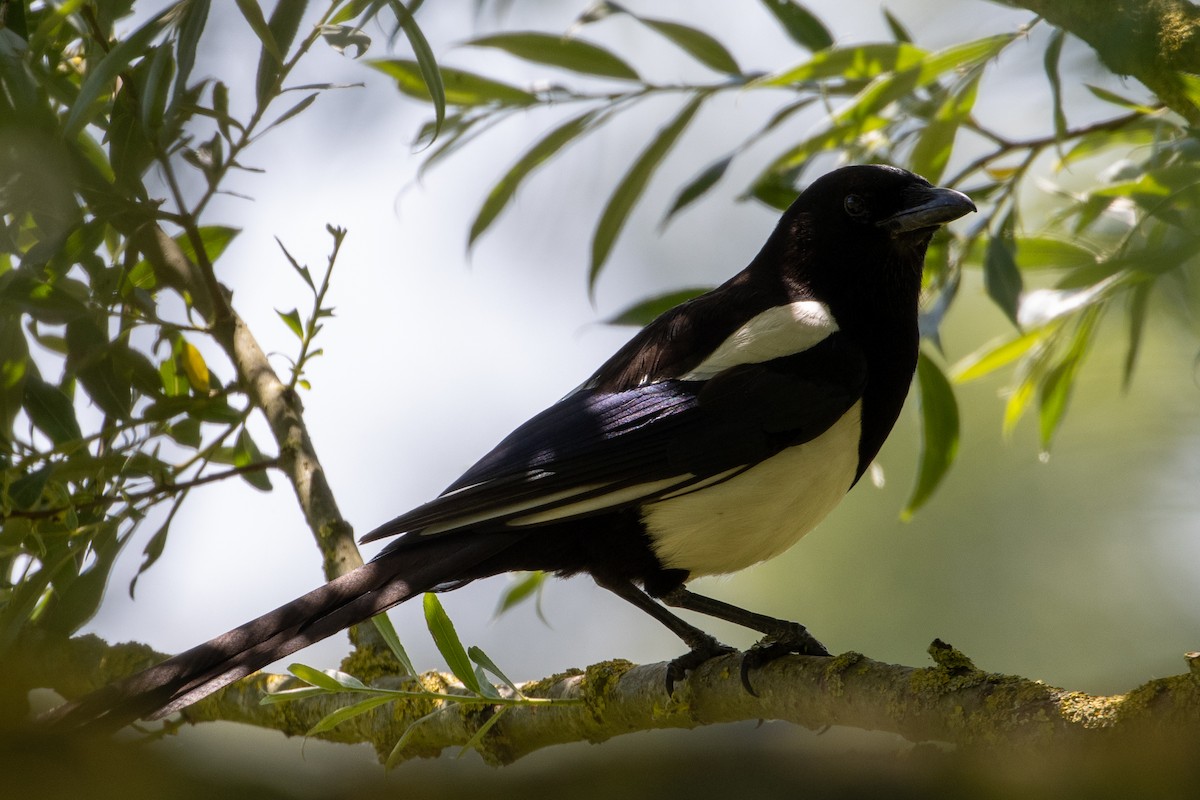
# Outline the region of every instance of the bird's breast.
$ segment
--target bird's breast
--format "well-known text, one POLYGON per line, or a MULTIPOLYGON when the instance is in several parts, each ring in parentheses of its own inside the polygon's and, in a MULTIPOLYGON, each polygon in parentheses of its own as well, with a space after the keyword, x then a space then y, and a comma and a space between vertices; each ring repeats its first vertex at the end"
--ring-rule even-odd
POLYGON ((724 481, 645 505, 641 518, 650 536, 655 554, 664 567, 687 570, 691 577, 730 573, 779 555, 812 529, 839 503, 853 483, 857 471, 861 418, 861 400, 818 438, 791 447, 724 481))

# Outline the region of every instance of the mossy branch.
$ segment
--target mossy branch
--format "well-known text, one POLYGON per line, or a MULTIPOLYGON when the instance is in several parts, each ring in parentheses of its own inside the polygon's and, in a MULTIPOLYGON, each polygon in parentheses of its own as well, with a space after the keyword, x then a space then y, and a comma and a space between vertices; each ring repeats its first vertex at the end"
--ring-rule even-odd
POLYGON ((1200 73, 1200 7, 1186 0, 1057 0, 996 0, 1005 5, 1027 9, 1088 43, 1106 66, 1117 75, 1132 75, 1158 96, 1161 101, 1193 125, 1200 124, 1200 108, 1193 93, 1188 92, 1179 77, 1179 73, 1200 73))
MULTIPOLYGON (((664 728, 691 728, 748 720, 780 720, 817 730, 833 725, 895 733, 913 742, 945 742, 965 747, 1014 751, 1099 746, 1124 733, 1141 737, 1194 735, 1200 716, 1200 654, 1188 654, 1190 672, 1148 682, 1123 695, 1099 696, 1058 688, 1022 677, 982 671, 951 646, 936 640, 929 648, 933 666, 914 667, 883 663, 853 652, 830 658, 791 656, 774 661, 751 676, 758 695, 749 694, 741 684, 738 653, 707 661, 669 696, 665 692, 666 663, 636 665, 622 661, 607 662, 521 685, 528 697, 576 700, 575 705, 510 706, 476 746, 486 762, 502 766, 547 746, 576 742, 600 742, 626 733, 664 728)), ((431 756, 466 745, 497 710, 493 706, 413 699, 398 701, 354 718, 319 738, 350 743, 371 743, 383 761, 415 722, 399 760, 431 756)), ((303 735, 328 714, 349 703, 342 695, 326 694, 285 703, 259 704, 263 693, 300 685, 291 677, 258 673, 182 711, 182 720, 189 723, 219 720, 243 722, 294 736, 303 735)), ((66 695, 75 696, 154 661, 158 656, 140 644, 109 646, 92 636, 28 647, 25 651, 38 661, 34 676, 66 695)), ((451 676, 429 671, 419 678, 426 690, 466 694, 451 676)), ((371 684, 398 689, 404 680, 376 663, 371 684)), ((352 656, 346 667, 365 667, 352 656)))

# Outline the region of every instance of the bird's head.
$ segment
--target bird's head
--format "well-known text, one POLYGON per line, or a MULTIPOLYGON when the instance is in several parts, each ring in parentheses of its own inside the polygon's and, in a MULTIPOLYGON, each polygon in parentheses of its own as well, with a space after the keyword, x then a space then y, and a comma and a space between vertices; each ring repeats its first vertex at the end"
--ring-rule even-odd
POLYGON ((896 167, 877 165, 855 165, 834 170, 811 183, 784 214, 771 247, 793 279, 807 284, 818 298, 831 299, 849 289, 858 295, 870 287, 894 288, 901 284, 916 298, 926 249, 937 228, 977 209, 967 195, 952 189, 937 187, 918 175, 896 167))
POLYGON ((837 169, 814 181, 800 196, 788 213, 812 215, 816 223, 840 231, 843 235, 874 240, 894 239, 912 245, 925 245, 938 227, 976 210, 974 203, 964 194, 955 190, 934 186, 923 177, 899 168, 881 165, 856 165, 837 169))

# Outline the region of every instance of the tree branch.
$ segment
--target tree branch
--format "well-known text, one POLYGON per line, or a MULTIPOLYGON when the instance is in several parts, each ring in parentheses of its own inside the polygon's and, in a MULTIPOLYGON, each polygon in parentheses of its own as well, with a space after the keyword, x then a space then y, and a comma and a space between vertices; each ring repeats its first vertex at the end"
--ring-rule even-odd
MULTIPOLYGON (((747 720, 783 720, 815 730, 834 725, 896 733, 913 742, 935 741, 967 746, 1025 750, 1098 744, 1123 731, 1139 735, 1193 731, 1200 716, 1200 654, 1188 653, 1189 673, 1151 681, 1123 695, 1099 696, 1057 688, 1021 677, 984 672, 951 646, 936 640, 929 649, 935 665, 921 668, 883 663, 851 651, 831 659, 790 655, 752 673, 757 696, 747 693, 741 683, 739 653, 705 662, 669 696, 664 692, 667 663, 640 665, 614 660, 521 685, 526 696, 579 701, 571 705, 509 707, 477 745, 488 764, 507 764, 544 747, 574 742, 599 742, 634 731, 696 727, 747 720)), ((403 735, 416 723, 398 760, 435 756, 445 749, 465 747, 499 707, 403 698, 346 722, 319 738, 349 743, 371 743, 384 761, 403 735)), ((262 693, 299 686, 295 678, 257 673, 182 711, 183 722, 237 721, 302 736, 325 716, 353 701, 331 693, 284 703, 260 705, 262 693)), ((159 658, 140 644, 109 646, 91 636, 67 640, 45 640, 23 649, 38 680, 73 697, 159 658)), ((466 694, 452 677, 431 671, 419 677, 426 690, 466 694)), ((374 686, 402 688, 405 679, 392 673, 380 673, 374 686)))
POLYGON ((1164 103, 1194 125, 1200 124, 1200 110, 1193 96, 1186 91, 1178 76, 1179 72, 1200 73, 1200 7, 1186 0, 1046 0, 995 0, 1005 5, 1027 9, 1041 16, 1052 24, 1073 34, 1089 44, 1108 68, 1118 75, 1132 75, 1158 96, 1164 103))
POLYGON ((279 450, 279 468, 288 478, 323 556, 325 577, 330 580, 361 565, 362 560, 354 541, 352 526, 342 516, 319 461, 304 421, 299 396, 280 379, 251 331, 229 301, 228 292, 211 277, 211 264, 207 269, 192 262, 173 239, 155 225, 138 237, 137 244, 162 281, 190 299, 194 307, 210 322, 214 336, 228 355, 253 405, 263 412, 279 450))

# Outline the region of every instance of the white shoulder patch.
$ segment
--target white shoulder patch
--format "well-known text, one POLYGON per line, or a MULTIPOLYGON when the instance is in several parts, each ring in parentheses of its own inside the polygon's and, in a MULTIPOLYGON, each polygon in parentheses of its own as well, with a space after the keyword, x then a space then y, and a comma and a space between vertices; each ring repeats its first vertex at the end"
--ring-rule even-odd
POLYGON ((805 351, 840 329, 828 306, 817 301, 806 300, 771 308, 756 315, 727 338, 701 363, 688 373, 680 376, 680 380, 706 380, 731 367, 744 364, 760 363, 805 351))

